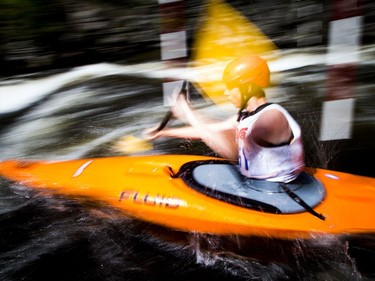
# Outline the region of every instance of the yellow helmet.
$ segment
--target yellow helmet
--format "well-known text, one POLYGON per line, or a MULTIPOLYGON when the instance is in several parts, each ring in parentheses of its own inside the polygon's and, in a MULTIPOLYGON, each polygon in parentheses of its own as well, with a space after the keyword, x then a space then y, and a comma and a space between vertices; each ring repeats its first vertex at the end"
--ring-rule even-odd
POLYGON ((241 86, 245 84, 252 83, 256 85, 261 88, 268 87, 270 83, 270 72, 268 67, 267 62, 258 56, 254 55, 249 55, 234 60, 229 63, 226 67, 223 74, 223 81, 227 86, 228 89, 230 89, 241 86))

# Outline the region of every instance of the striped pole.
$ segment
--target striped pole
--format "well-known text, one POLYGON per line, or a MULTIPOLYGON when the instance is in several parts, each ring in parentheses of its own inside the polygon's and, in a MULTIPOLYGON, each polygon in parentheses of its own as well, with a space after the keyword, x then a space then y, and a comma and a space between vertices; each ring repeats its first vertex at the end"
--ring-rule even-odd
POLYGON ((354 98, 356 65, 359 60, 359 54, 360 40, 362 29, 361 0, 332 0, 332 19, 329 24, 328 48, 327 61, 327 90, 325 100, 323 104, 320 135, 320 140, 325 141, 330 140, 349 139, 351 138, 355 99, 354 98))
MULTIPOLYGON (((166 63, 167 67, 171 67, 179 65, 186 62, 187 56, 186 32, 184 25, 184 0, 158 0, 160 8, 161 20, 160 40, 161 44, 161 59, 166 63)), ((163 84, 163 98, 165 107, 169 105, 169 98, 175 88, 177 87, 181 89, 183 84, 183 80, 177 80, 169 77, 163 84)))

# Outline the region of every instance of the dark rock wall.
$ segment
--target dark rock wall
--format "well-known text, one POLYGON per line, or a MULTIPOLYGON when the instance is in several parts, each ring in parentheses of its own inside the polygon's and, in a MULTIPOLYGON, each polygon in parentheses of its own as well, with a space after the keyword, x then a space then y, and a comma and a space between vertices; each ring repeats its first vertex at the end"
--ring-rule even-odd
MULTIPOLYGON (((4 76, 37 71, 55 69, 99 62, 126 62, 156 60, 160 58, 159 43, 160 17, 159 5, 157 1, 145 0, 122 1, 118 0, 85 0, 81 1, 63 0, 7 0, 0 2, 0 75, 4 76)), ((327 28, 331 13, 329 1, 307 0, 251 0, 229 0, 228 2, 259 26, 276 44, 280 48, 293 48, 315 46, 324 46, 327 42, 327 28)), ((185 22, 188 33, 189 45, 192 42, 194 31, 199 26, 205 1, 201 0, 185 0, 185 22)), ((370 44, 374 43, 374 6, 373 2, 363 0, 364 30, 361 43, 370 44)))

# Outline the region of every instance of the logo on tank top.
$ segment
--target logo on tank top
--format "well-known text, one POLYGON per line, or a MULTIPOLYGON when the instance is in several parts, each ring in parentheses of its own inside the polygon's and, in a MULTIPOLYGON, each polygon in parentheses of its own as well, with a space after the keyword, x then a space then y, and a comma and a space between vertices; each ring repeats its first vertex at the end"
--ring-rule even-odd
POLYGON ((236 137, 237 139, 241 139, 241 140, 245 139, 246 131, 248 130, 247 126, 246 128, 241 128, 239 131, 237 128, 236 133, 236 137))

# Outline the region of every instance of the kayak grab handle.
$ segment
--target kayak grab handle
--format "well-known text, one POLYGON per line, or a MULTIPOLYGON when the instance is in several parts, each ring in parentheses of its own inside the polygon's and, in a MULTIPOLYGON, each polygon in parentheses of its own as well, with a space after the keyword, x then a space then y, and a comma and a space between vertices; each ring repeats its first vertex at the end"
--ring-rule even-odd
POLYGON ((168 165, 168 166, 165 167, 165 169, 168 174, 171 178, 177 178, 179 176, 177 172, 177 174, 173 171, 172 167, 168 165))

